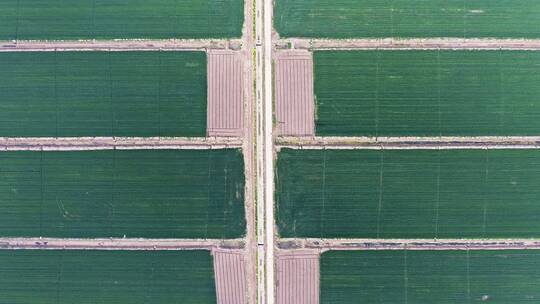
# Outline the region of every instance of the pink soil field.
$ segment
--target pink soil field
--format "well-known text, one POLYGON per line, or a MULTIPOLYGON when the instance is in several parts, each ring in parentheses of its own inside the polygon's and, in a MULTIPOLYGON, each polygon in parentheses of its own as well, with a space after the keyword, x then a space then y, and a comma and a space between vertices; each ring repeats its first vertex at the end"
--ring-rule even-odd
POLYGON ((208 64, 207 68, 208 86, 207 134, 212 137, 217 136, 221 136, 238 137, 242 136, 243 118, 243 70, 241 54, 236 53, 232 51, 223 51, 211 50, 208 54, 208 64))
POLYGON ((276 54, 275 75, 275 91, 277 123, 276 130, 277 135, 296 136, 314 136, 314 121, 315 117, 314 108, 313 79, 313 65, 311 53, 302 51, 285 51, 276 54))
POLYGON ((319 255, 318 251, 297 250, 279 254, 277 262, 277 304, 319 304, 319 255))
POLYGON ((246 264, 243 252, 223 249, 217 249, 212 252, 214 259, 214 267, 216 287, 217 297, 217 303, 222 304, 242 304, 247 303, 246 298, 246 264))

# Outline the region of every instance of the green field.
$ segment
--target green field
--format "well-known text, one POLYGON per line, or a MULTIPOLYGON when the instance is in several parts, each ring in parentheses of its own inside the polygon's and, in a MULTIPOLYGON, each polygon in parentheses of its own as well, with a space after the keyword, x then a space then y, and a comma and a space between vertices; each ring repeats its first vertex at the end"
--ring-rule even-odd
POLYGON ((152 39, 191 38, 225 38, 240 37, 244 20, 243 13, 243 0, 188 0, 184 1, 170 0, 47 0, 1 0, 0 5, 0 40, 67 40, 90 39, 152 39))
POLYGON ((321 257, 321 304, 403 303, 414 304, 437 303, 498 303, 502 304, 537 303, 540 298, 540 268, 532 266, 540 264, 540 251, 531 250, 453 251, 409 251, 335 251, 323 253, 321 257))
POLYGON ((276 0, 275 9, 274 25, 281 37, 355 38, 394 37, 455 37, 464 38, 479 37, 540 38, 540 3, 536 0, 476 0, 472 1, 454 0, 336 0, 276 0))
POLYGON ((324 136, 485 136, 540 135, 540 53, 532 51, 422 51, 318 51, 314 53, 314 87, 317 107, 316 134, 324 136))
POLYGON ((521 238, 540 237, 540 186, 540 150, 326 150, 299 150, 281 149, 277 163, 276 186, 277 221, 281 237, 350 238, 521 238))
POLYGON ((0 236, 23 237, 70 237, 77 238, 114 237, 175 238, 241 238, 245 233, 244 202, 244 166, 240 150, 224 150, 118 150, 51 152, 30 151, 0 152, 0 236))
POLYGON ((216 296, 212 258, 208 251, 109 251, 49 250, 0 250, 0 257, 0 303, 19 304, 27 303, 38 304, 93 304, 97 303, 116 304, 156 304, 171 303, 194 304, 216 304, 216 296))
POLYGON ((2 52, 0 56, 0 65, 4 72, 0 74, 0 136, 23 137, 134 136, 206 136, 207 89, 206 56, 205 52, 2 52))

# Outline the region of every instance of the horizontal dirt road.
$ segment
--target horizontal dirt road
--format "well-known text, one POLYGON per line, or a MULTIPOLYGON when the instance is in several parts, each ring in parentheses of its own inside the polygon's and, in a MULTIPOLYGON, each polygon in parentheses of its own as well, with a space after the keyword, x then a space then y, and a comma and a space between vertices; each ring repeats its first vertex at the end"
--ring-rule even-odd
POLYGON ((518 39, 473 39, 449 38, 403 39, 388 38, 384 39, 348 39, 344 40, 328 39, 286 39, 280 40, 275 44, 278 46, 285 46, 290 42, 293 47, 300 49, 338 49, 342 50, 351 49, 495 49, 540 50, 540 40, 518 39))
POLYGON ((85 150, 108 149, 209 149, 240 148, 243 141, 239 138, 208 137, 202 138, 165 138, 153 137, 149 138, 131 137, 91 137, 69 138, 6 138, 4 137, 0 139, 0 150, 14 151, 15 150, 59 150, 85 150))
POLYGON ((179 250, 223 248, 230 249, 241 249, 245 246, 243 239, 220 240, 206 239, 148 239, 116 238, 102 239, 104 238, 94 239, 71 239, 49 238, 0 238, 0 249, 73 249, 96 250, 179 250))
POLYGON ((19 51, 90 51, 94 50, 127 51, 131 50, 136 51, 140 50, 142 51, 147 50, 151 51, 162 50, 195 50, 236 48, 242 43, 238 40, 203 40, 194 39, 180 40, 173 39, 167 40, 138 40, 121 39, 117 40, 91 40, 69 41, 0 41, 0 52, 4 51, 8 52, 19 51))
POLYGON ((433 250, 477 250, 532 249, 540 249, 540 239, 442 239, 438 240, 430 239, 299 239, 287 239, 280 239, 279 246, 285 250, 307 249, 318 250, 322 252, 330 250, 433 250))

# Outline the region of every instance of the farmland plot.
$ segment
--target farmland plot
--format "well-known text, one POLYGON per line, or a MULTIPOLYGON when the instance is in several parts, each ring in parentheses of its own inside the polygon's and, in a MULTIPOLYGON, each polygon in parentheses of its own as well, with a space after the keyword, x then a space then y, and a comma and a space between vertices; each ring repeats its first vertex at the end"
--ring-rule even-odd
POLYGON ((540 264, 540 251, 502 250, 490 251, 336 251, 324 253, 321 257, 321 304, 402 303, 417 304, 424 303, 531 303, 540 297, 540 268, 531 266, 540 264))
POLYGON ((2 303, 66 304, 71 303, 88 304, 101 303, 116 304, 149 303, 153 304, 172 303, 201 304, 216 304, 216 299, 212 258, 208 251, 98 251, 60 250, 0 250, 0 291, 2 303))
POLYGON ((0 136, 23 137, 139 136, 206 136, 207 87, 206 56, 205 52, 0 52, 0 65, 4 73, 0 74, 0 136))
POLYGON ((0 152, 0 237, 58 237, 85 238, 108 237, 181 238, 241 238, 245 232, 244 205, 244 166, 240 150, 117 150, 52 152, 30 151, 0 152))
POLYGON ((240 37, 243 23, 243 0, 190 0, 186 1, 166 0, 76 0, 3 0, 0 4, 0 40, 57 40, 124 39, 225 38, 240 37))
POLYGON ((355 0, 276 0, 274 26, 282 37, 356 38, 409 37, 448 37, 469 38, 473 37, 510 38, 540 38, 540 3, 536 0, 478 0, 472 1, 452 0, 355 0))
POLYGON ((276 187, 277 221, 281 237, 353 238, 527 238, 540 236, 540 223, 537 218, 540 211, 540 150, 309 150, 298 150, 282 149, 277 162, 276 187))
POLYGON ((314 53, 315 76, 314 85, 317 107, 316 134, 323 136, 490 136, 538 135, 540 131, 540 68, 540 53, 531 51, 424 51, 318 51, 314 53))

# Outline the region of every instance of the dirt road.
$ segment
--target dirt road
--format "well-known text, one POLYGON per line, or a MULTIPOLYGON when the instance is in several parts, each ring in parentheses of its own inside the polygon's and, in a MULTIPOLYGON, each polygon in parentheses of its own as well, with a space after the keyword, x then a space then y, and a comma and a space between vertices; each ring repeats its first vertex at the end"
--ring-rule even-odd
POLYGON ((347 39, 343 40, 327 39, 297 39, 284 39, 276 42, 276 46, 291 44, 294 48, 303 49, 322 49, 337 50, 370 49, 493 49, 540 50, 540 40, 516 39, 477 39, 447 38, 401 39, 390 38, 380 39, 347 39))
POLYGON ((177 250, 200 249, 225 248, 236 249, 240 249, 244 247, 244 240, 240 239, 230 240, 194 239, 168 239, 114 238, 79 239, 47 238, 0 238, 0 248, 5 249, 75 249, 98 250, 177 250))
POLYGON ((241 139, 235 138, 141 138, 107 137, 90 137, 86 138, 0 138, 0 150, 14 151, 21 150, 34 150, 59 151, 119 149, 198 149, 211 149, 240 148, 242 143, 241 139))
POLYGON ((540 249, 540 239, 437 239, 439 240, 431 239, 323 239, 299 238, 289 239, 280 239, 280 247, 286 247, 281 252, 309 250, 313 250, 321 252, 332 250, 436 250, 493 250, 516 249, 540 249))
POLYGON ((121 39, 117 40, 92 40, 70 41, 0 41, 0 52, 29 51, 87 51, 96 50, 125 51, 164 50, 195 50, 218 49, 225 49, 232 45, 238 44, 240 41, 232 40, 187 39, 185 40, 175 39, 159 40, 146 40, 142 39, 138 40, 121 39))
POLYGON ((274 196, 273 187, 274 179, 273 162, 274 152, 272 131, 273 133, 273 97, 272 50, 272 28, 273 0, 264 0, 263 39, 263 43, 264 49, 263 53, 264 71, 263 80, 264 78, 264 107, 263 142, 262 144, 264 148, 263 154, 264 160, 264 183, 265 223, 266 285, 266 300, 265 304, 274 304, 275 300, 275 271, 274 248, 275 233, 274 224, 274 196))
POLYGON ((242 44, 242 55, 244 71, 243 70, 244 106, 244 127, 242 143, 245 167, 246 186, 245 191, 245 203, 247 230, 246 241, 246 281, 247 303, 257 303, 258 294, 257 281, 257 274, 258 264, 257 260, 256 217, 256 203, 255 199, 256 187, 255 157, 254 152, 255 141, 254 118, 254 73, 253 52, 255 45, 253 27, 253 12, 254 0, 245 0, 245 20, 242 44))

